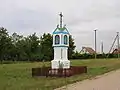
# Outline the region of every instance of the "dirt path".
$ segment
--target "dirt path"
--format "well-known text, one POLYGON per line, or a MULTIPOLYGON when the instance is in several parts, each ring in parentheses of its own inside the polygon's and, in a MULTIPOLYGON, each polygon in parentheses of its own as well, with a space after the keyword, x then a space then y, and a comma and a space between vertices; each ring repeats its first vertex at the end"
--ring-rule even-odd
POLYGON ((118 71, 113 71, 97 77, 93 79, 89 80, 86 80, 72 84, 66 86, 68 87, 65 86, 54 90, 120 90, 120 70, 116 70, 118 71))

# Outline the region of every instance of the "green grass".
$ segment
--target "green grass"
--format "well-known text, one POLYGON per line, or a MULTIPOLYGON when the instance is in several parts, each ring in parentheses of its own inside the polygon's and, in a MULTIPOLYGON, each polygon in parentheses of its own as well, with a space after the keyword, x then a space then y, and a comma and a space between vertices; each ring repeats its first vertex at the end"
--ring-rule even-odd
MULTIPOLYGON (((72 76, 65 79, 66 78, 62 78, 48 77, 49 78, 43 77, 34 77, 34 79, 31 75, 31 68, 38 67, 42 66, 42 63, 38 62, 32 63, 25 63, 7 64, 0 64, 0 90, 53 90, 53 88, 56 88, 64 85, 68 84, 72 83, 85 79, 94 77, 94 76, 102 74, 110 71, 115 70, 120 68, 120 60, 116 59, 107 59, 109 60, 102 59, 98 59, 96 60, 73 60, 71 61, 72 65, 76 66, 81 65, 88 66, 88 73, 86 74, 72 76)), ((44 63, 48 66, 50 65, 50 62, 48 62, 44 63)))

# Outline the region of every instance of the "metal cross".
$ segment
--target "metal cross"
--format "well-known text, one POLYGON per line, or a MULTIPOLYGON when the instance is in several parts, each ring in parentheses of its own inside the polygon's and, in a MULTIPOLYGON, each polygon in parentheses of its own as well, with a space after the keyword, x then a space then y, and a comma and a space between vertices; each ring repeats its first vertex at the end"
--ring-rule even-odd
POLYGON ((62 28, 62 16, 63 18, 62 12, 58 15, 60 15, 60 28, 62 28))

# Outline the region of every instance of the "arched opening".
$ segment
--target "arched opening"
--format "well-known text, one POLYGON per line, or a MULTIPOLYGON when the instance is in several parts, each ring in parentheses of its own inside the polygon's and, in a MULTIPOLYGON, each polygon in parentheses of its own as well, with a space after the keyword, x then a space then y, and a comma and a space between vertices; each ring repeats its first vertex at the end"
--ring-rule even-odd
POLYGON ((55 44, 60 44, 60 39, 59 35, 56 35, 55 38, 55 44))
POLYGON ((68 43, 68 38, 66 34, 64 37, 64 44, 67 45, 68 43))

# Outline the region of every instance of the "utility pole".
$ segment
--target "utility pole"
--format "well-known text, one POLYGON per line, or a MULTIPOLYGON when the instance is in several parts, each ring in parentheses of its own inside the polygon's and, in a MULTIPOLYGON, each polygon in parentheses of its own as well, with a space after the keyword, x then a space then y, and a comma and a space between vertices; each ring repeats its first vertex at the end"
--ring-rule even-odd
POLYGON ((95 34, 94 40, 95 40, 94 44, 95 42, 95 60, 97 57, 97 46, 96 35, 96 31, 98 30, 94 30, 95 34))
POLYGON ((101 42, 101 54, 103 54, 104 53, 103 48, 103 42, 101 42))
POLYGON ((119 45, 119 32, 117 32, 117 39, 118 51, 118 59, 119 57, 119 48, 120 50, 119 45))

